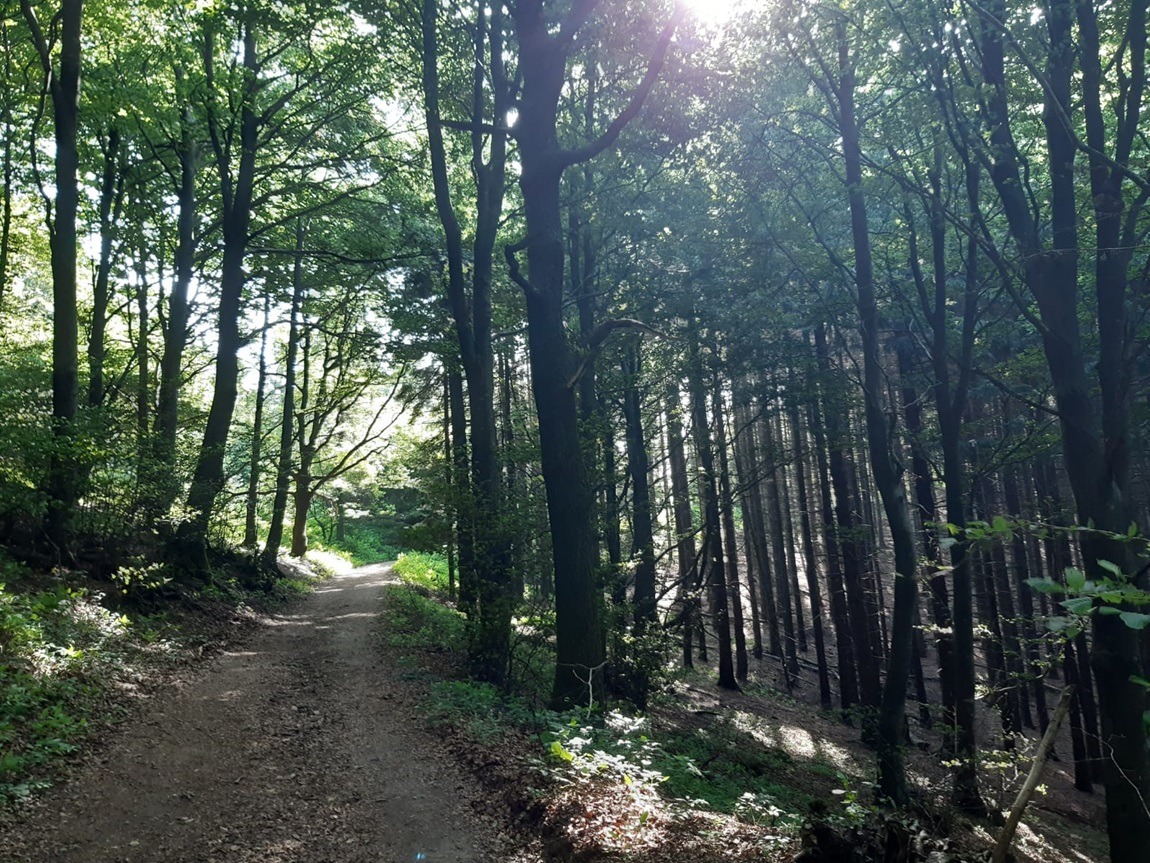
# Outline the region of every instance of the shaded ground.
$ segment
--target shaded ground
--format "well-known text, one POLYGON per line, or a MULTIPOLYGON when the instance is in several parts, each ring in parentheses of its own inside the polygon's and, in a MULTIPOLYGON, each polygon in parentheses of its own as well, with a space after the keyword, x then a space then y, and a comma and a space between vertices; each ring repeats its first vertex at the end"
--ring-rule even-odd
POLYGON ((469 810, 479 791, 443 758, 397 691, 395 672, 379 649, 378 624, 382 586, 390 579, 386 565, 361 568, 322 584, 316 594, 291 610, 275 616, 240 648, 225 653, 206 673, 177 691, 160 696, 140 717, 127 724, 67 784, 52 791, 14 823, 0 825, 0 858, 18 863, 288 863, 413 863, 477 863, 497 859, 482 839, 469 810))

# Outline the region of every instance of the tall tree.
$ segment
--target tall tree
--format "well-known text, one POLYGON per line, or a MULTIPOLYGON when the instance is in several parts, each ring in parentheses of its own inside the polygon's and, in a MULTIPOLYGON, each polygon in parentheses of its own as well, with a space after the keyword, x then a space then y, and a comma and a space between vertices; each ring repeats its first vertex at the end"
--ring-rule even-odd
POLYGON ((46 33, 31 0, 20 0, 20 6, 44 74, 44 89, 50 94, 54 127, 54 201, 47 205, 47 221, 50 238, 53 296, 52 409, 54 445, 47 479, 48 508, 45 531, 57 557, 66 557, 69 522, 77 500, 76 467, 72 450, 78 404, 79 373, 78 366, 77 231, 79 151, 77 146, 82 47, 83 0, 62 0, 50 17, 50 32, 46 33))
POLYGON ((470 474, 456 476, 471 492, 461 527, 470 532, 475 571, 466 576, 477 588, 471 661, 480 677, 502 685, 509 661, 511 618, 514 607, 510 527, 501 517, 503 490, 496 424, 492 319, 492 302, 494 250, 503 210, 508 132, 505 127, 511 96, 506 67, 503 4, 479 2, 476 7, 470 109, 465 128, 469 129, 471 173, 475 184, 475 220, 469 281, 465 266, 463 235, 452 194, 440 94, 440 3, 424 0, 421 8, 422 82, 436 209, 445 235, 447 303, 453 319, 469 401, 470 474))
POLYGON ((557 661, 553 700, 556 704, 583 703, 594 697, 603 664, 603 644, 595 573, 597 568, 592 487, 581 447, 574 389, 577 361, 564 327, 564 253, 560 199, 560 182, 566 168, 589 160, 610 147, 639 111, 658 77, 675 29, 686 10, 679 6, 656 43, 645 73, 628 104, 600 137, 583 147, 571 150, 560 147, 557 130, 558 110, 576 37, 588 24, 600 4, 595 0, 577 0, 556 20, 541 0, 524 0, 513 7, 522 90, 515 129, 521 161, 520 186, 524 202, 525 238, 505 249, 513 278, 523 290, 526 299, 531 377, 539 424, 542 470, 546 486, 553 547, 556 588, 557 661), (529 270, 522 274, 515 254, 525 249, 529 270))

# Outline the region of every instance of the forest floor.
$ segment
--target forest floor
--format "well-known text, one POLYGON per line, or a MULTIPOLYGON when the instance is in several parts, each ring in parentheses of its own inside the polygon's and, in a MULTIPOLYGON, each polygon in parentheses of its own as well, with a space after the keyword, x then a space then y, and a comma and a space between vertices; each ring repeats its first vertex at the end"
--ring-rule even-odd
POLYGON ((461 774, 431 738, 395 679, 397 672, 380 646, 379 618, 382 588, 391 577, 387 565, 355 569, 320 584, 314 594, 285 611, 269 616, 255 632, 155 696, 137 716, 107 734, 64 783, 0 822, 0 857, 7 863, 248 863, 353 863, 370 860, 379 863, 477 863, 504 859, 472 810, 481 794, 474 780, 461 774))
MULTIPOLYGON (((838 812, 844 792, 867 778, 873 754, 858 743, 858 733, 782 691, 769 663, 761 666, 746 693, 718 693, 705 669, 680 681, 650 710, 648 730, 669 749, 591 753, 604 742, 586 728, 571 729, 558 751, 592 772, 582 778, 547 756, 548 731, 511 729, 504 704, 488 700, 463 679, 460 658, 427 610, 439 608, 440 621, 459 625, 455 611, 436 605, 404 605, 425 594, 399 584, 387 565, 351 569, 317 585, 313 594, 275 613, 228 613, 198 638, 223 647, 216 657, 176 669, 162 686, 143 687, 131 719, 99 733, 83 758, 72 762, 66 782, 0 815, 0 863, 485 863, 591 860, 652 863, 792 859, 797 829, 775 824, 779 806, 796 814, 818 799, 838 812), (734 798, 751 786, 767 800, 740 820, 705 807, 679 811, 702 775, 708 773, 707 791, 734 798), (666 781, 631 781, 648 754, 673 773, 666 781), (586 737, 580 756, 564 751, 586 737)), ((1072 792, 1066 777, 1056 776, 1049 796, 1036 801, 1019 836, 1019 858, 1030 863, 1080 863, 1101 860, 1098 801, 1072 792)), ((920 788, 946 782, 932 755, 911 749, 910 766, 920 788)), ((977 855, 992 837, 982 828, 958 826, 955 847, 977 855)))

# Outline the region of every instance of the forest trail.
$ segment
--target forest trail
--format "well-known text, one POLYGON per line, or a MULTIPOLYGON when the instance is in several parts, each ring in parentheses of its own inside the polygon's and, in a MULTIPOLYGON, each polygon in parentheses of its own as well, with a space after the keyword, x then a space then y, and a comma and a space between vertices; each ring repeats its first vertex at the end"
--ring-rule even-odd
POLYGON ((378 636, 382 588, 392 577, 386 564, 357 569, 320 584, 315 594, 279 615, 182 690, 158 695, 148 710, 116 731, 113 740, 0 841, 0 858, 25 863, 322 863, 480 863, 489 859, 467 806, 478 792, 435 749, 412 705, 405 703, 378 636))

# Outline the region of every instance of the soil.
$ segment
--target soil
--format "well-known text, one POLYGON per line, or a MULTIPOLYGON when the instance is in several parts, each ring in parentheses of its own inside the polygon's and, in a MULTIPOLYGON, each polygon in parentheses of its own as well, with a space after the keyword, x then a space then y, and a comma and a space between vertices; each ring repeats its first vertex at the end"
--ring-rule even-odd
POLYGON ((391 578, 387 565, 360 568, 322 583, 314 594, 291 609, 272 616, 240 646, 228 649, 192 680, 159 696, 135 719, 121 726, 69 780, 0 828, 0 858, 15 863, 311 863, 483 863, 501 858, 472 810, 482 802, 475 780, 458 772, 426 731, 379 636, 384 586, 391 578))

